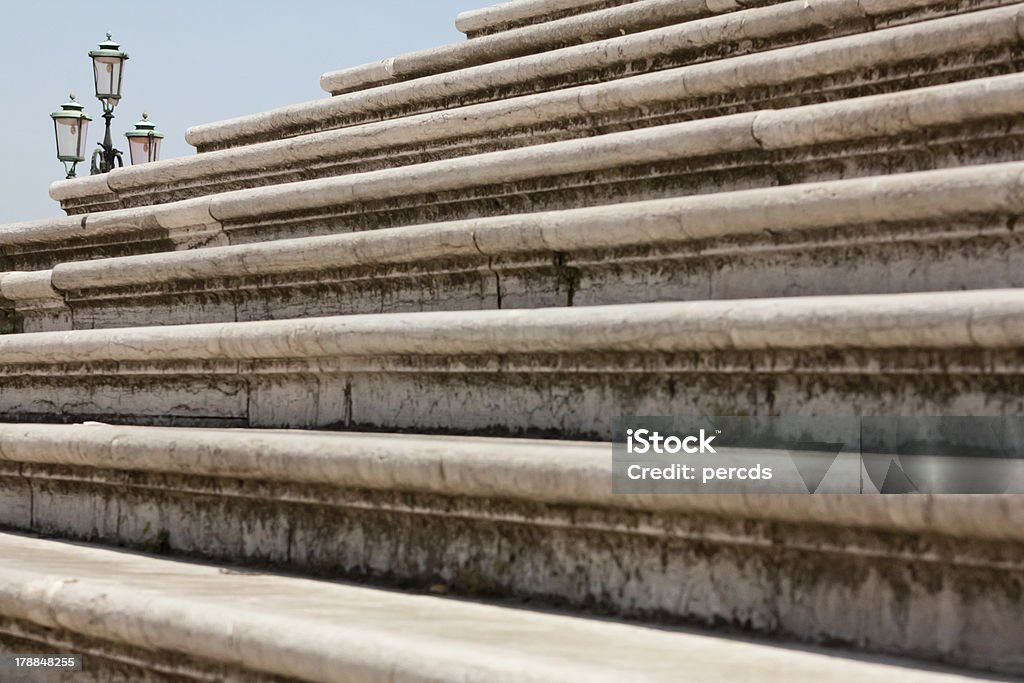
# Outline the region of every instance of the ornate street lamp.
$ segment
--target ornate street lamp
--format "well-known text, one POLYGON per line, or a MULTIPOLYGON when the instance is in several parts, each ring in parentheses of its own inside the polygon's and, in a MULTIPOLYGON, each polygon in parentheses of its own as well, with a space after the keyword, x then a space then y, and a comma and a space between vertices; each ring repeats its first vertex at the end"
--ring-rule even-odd
POLYGON ((105 122, 105 136, 99 150, 95 151, 92 158, 92 174, 107 173, 115 168, 115 161, 118 166, 123 166, 123 159, 120 152, 113 147, 110 129, 114 108, 121 98, 121 93, 125 61, 130 57, 120 50, 120 45, 112 40, 111 34, 107 32, 107 40, 99 44, 98 48, 88 53, 93 61, 95 88, 96 97, 102 102, 105 122))
POLYGON ((135 124, 135 129, 126 133, 128 139, 130 155, 132 166, 159 160, 160 145, 164 135, 155 129, 155 124, 148 120, 148 113, 143 113, 143 118, 135 124))
POLYGON ((54 121, 58 159, 64 164, 68 179, 75 177, 77 163, 84 161, 88 124, 92 119, 84 112, 84 106, 75 101, 75 97, 72 93, 69 101, 61 105, 61 109, 50 114, 54 121))

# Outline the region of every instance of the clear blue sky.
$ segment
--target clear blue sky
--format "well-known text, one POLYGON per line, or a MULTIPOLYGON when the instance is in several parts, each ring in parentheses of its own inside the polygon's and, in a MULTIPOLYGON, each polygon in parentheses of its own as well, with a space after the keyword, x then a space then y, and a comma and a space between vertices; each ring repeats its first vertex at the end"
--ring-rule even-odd
POLYGON ((463 39, 453 26, 459 11, 494 4, 499 0, 372 0, 368 3, 343 0, 184 0, 147 2, 46 0, 5 5, 5 58, 0 62, 5 110, 0 136, 5 158, 0 167, 0 224, 62 214, 46 192, 50 183, 65 176, 56 155, 50 114, 74 92, 94 119, 90 128, 90 150, 102 137, 101 109, 93 94, 90 60, 87 55, 109 30, 130 56, 126 69, 123 97, 114 114, 115 146, 126 151, 124 134, 146 109, 165 136, 163 159, 195 153, 184 141, 184 132, 190 126, 327 96, 317 84, 323 72, 463 39))

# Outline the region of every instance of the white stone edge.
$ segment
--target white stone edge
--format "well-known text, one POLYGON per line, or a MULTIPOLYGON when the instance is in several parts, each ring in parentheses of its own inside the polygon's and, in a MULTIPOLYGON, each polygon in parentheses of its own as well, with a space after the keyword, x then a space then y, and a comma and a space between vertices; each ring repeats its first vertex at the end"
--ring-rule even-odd
POLYGON ((931 495, 907 496, 727 494, 673 495, 613 494, 611 484, 611 443, 450 436, 199 429, 101 425, 0 424, 0 459, 6 462, 166 473, 203 477, 253 479, 284 483, 424 493, 442 496, 523 500, 538 503, 670 513, 701 513, 731 517, 771 519, 797 524, 814 523, 969 537, 1024 540, 1024 512, 1011 495, 931 495))
POLYGON ((462 12, 457 15, 455 25, 458 30, 465 34, 507 24, 536 18, 567 11, 576 11, 581 14, 592 11, 595 6, 601 4, 604 0, 514 0, 514 1, 462 12))
POLYGON ((280 320, 34 333, 0 336, 0 356, 5 366, 107 363, 140 363, 272 361, 415 356, 477 357, 544 354, 742 352, 911 349, 917 351, 967 350, 1010 350, 1024 345, 1024 289, 996 289, 921 293, 818 296, 632 304, 558 308, 370 314, 280 320))

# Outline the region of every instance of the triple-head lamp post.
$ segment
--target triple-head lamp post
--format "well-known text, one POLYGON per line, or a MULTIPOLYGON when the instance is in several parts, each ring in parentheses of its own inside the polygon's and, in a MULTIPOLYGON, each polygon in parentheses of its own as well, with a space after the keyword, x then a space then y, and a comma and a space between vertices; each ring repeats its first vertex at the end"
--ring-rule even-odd
MULTIPOLYGON (((114 109, 120 101, 125 63, 129 57, 112 38, 108 32, 107 39, 99 44, 97 48, 88 53, 93 63, 95 94, 102 104, 105 132, 103 141, 93 153, 91 161, 91 174, 107 173, 115 168, 124 166, 122 152, 114 147, 111 132, 114 109)), ((75 177, 77 164, 84 161, 88 124, 92 119, 84 111, 84 107, 72 97, 60 110, 51 114, 55 128, 58 159, 63 162, 69 179, 75 177)), ((148 114, 143 114, 143 119, 136 124, 134 130, 127 133, 131 163, 135 165, 158 160, 162 135, 148 119, 148 114)))
POLYGON ((108 32, 107 39, 99 44, 98 48, 89 52, 93 65, 96 97, 101 101, 105 123, 105 132, 104 139, 92 156, 91 174, 106 173, 115 168, 115 163, 119 166, 123 166, 123 159, 120 151, 114 148, 111 135, 111 122, 114 117, 113 112, 120 99, 123 79, 124 65, 129 58, 128 54, 120 50, 120 45, 112 40, 112 36, 108 32))

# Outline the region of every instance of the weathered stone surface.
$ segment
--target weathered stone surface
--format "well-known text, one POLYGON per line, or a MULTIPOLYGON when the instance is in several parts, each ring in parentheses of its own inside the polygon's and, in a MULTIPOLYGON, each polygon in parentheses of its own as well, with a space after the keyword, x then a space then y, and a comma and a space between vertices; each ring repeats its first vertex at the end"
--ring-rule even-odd
MULTIPOLYGON (((634 75, 705 62, 710 65, 727 57, 795 44, 810 48, 816 40, 869 30, 870 25, 885 23, 848 0, 808 3, 798 0, 609 40, 417 79, 366 91, 294 105, 254 115, 193 127, 185 138, 202 151, 240 145, 384 119, 499 100, 585 84, 609 81, 634 75)), ((953 14, 965 8, 942 4, 925 6, 929 15, 953 14)), ((898 13, 921 7, 919 0, 901 0, 888 9, 898 13)), ((964 22, 963 28, 969 29, 975 17, 969 14, 951 19, 964 22)), ((921 31, 941 30, 939 24, 928 23, 921 31)), ((775 77, 795 79, 784 71, 775 77)), ((929 65, 923 69, 932 70, 943 66, 929 65)), ((803 70, 815 70, 812 65, 804 65, 803 70)), ((989 29, 1003 33, 996 25, 989 29)), ((1014 15, 1017 8, 1005 10, 1014 15)))
POLYGON ((898 162, 904 171, 1019 159, 1016 129, 1006 125, 1024 103, 1024 77, 1014 75, 860 99, 840 132, 830 122, 847 110, 842 102, 696 121, 365 173, 220 194, 211 197, 210 214, 222 224, 232 243, 379 228, 420 222, 546 210, 879 174, 898 162))
POLYGON ((906 174, 463 221, 169 253, 65 263, 30 276, 44 289, 15 286, 26 275, 0 276, 0 294, 12 301, 26 331, 279 319, 359 313, 556 306, 749 297, 930 291, 1024 286, 1024 241, 1012 227, 1024 213, 1024 164, 1014 163, 906 174), (54 296, 71 314, 59 320, 50 316, 54 296))
POLYGON ((712 680, 723 673, 769 681, 847 681, 850 675, 896 681, 963 681, 966 676, 856 659, 838 658, 830 653, 779 648, 748 642, 631 625, 285 577, 269 576, 8 535, 0 536, 0 609, 9 619, 50 632, 69 632, 166 656, 172 653, 293 680, 318 681, 390 680, 399 683, 451 680, 485 683, 581 680, 618 683, 624 680, 677 681, 681 669, 712 680))
MULTIPOLYGON (((709 4, 706 0, 642 0, 611 8, 586 13, 527 27, 509 30, 470 41, 436 47, 370 63, 326 73, 320 79, 321 88, 335 95, 378 86, 395 81, 449 71, 633 33, 740 9, 741 5, 730 1, 709 4)), ((749 5, 770 4, 754 0, 749 5)))
POLYGON ((16 318, 21 324, 17 327, 24 332, 67 329, 73 329, 70 309, 66 306, 64 297, 52 287, 50 274, 46 271, 0 273, 0 295, 6 300, 14 303, 16 318))
POLYGON ((133 427, 1 425, 0 483, 15 482, 32 488, 31 519, 0 517, 7 527, 144 548, 204 555, 228 561, 263 562, 338 578, 374 579, 425 588, 442 580, 447 590, 553 600, 629 616, 708 623, 752 622, 754 629, 809 641, 856 641, 869 650, 910 654, 995 670, 1018 671, 1020 580, 1023 573, 1018 506, 1002 496, 917 496, 892 499, 857 496, 630 496, 609 494, 610 446, 606 444, 417 436, 163 429, 133 427), (906 551, 907 544, 922 545, 947 559, 940 565, 906 551), (807 578, 798 586, 786 582, 798 566, 807 578), (805 596, 817 593, 834 597, 805 602, 805 596), (889 598, 903 593, 898 611, 889 598))
POLYGON ((622 130, 715 116, 721 112, 792 106, 835 99, 841 95, 865 95, 1016 69, 1012 49, 1019 41, 1016 25, 1018 8, 960 16, 957 22, 939 21, 807 45, 571 89, 378 122, 124 169, 107 175, 110 187, 62 181, 51 186, 51 193, 70 212, 105 210, 117 205, 152 204, 243 187, 368 171, 622 130), (884 69, 884 80, 871 76, 884 69))
MULTIPOLYGON (((607 440, 615 415, 1019 415, 1024 413, 1024 239, 1017 228, 1024 209, 1024 87, 1021 7, 998 0, 809 0, 744 10, 730 2, 524 0, 478 14, 472 42, 403 56, 327 78, 330 87, 367 89, 195 129, 190 136, 205 154, 54 185, 53 195, 82 216, 0 228, 0 313, 29 334, 0 337, 0 420, 36 425, 0 425, 0 525, 38 533, 399 586, 508 598, 661 622, 718 626, 1021 675, 1024 538, 1014 497, 611 496, 607 440), (59 426, 81 420, 178 428, 59 426), (223 427, 323 429, 300 433, 223 427)), ((80 651, 102 661, 89 682, 192 680, 678 680, 682 661, 695 677, 765 679, 937 678, 934 670, 884 670, 862 663, 794 664, 792 651, 714 650, 727 668, 710 667, 678 633, 633 629, 638 660, 610 655, 621 626, 367 591, 273 577, 248 577, 0 536, 0 651, 80 651)))
POLYGON ((555 17, 576 17, 584 20, 586 14, 598 11, 602 8, 636 4, 639 0, 527 0, 516 2, 507 2, 497 5, 463 12, 458 15, 455 22, 456 28, 470 37, 489 34, 511 29, 516 26, 529 25, 553 21, 555 17))
MULTIPOLYGON (((108 212, 75 228, 72 236, 131 250, 131 231, 145 226, 152 211, 168 226, 156 234, 173 237, 177 248, 229 242, 242 243, 516 213, 534 212, 728 190, 884 174, 897 163, 904 172, 1019 159, 1024 141, 1016 114, 1024 104, 1024 76, 1015 74, 848 101, 721 117, 363 173, 241 190, 154 207, 108 212)), ((20 270, 46 268, 57 262, 37 237, 24 231, 18 236, 26 243, 18 257, 8 256, 9 268, 20 270)), ((165 242, 139 240, 134 253, 167 250, 165 242)))
POLYGON ((963 292, 685 302, 529 310, 366 315, 281 321, 9 335, 0 340, 0 416, 3 420, 59 422, 92 419, 124 423, 214 426, 373 428, 608 437, 612 416, 628 414, 908 414, 999 415, 1024 411, 1024 372, 1019 351, 1024 297, 1018 289, 963 292))

